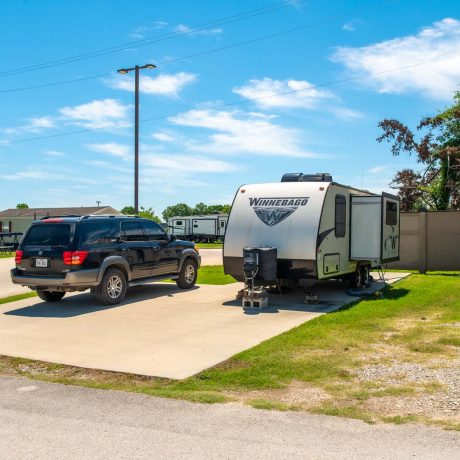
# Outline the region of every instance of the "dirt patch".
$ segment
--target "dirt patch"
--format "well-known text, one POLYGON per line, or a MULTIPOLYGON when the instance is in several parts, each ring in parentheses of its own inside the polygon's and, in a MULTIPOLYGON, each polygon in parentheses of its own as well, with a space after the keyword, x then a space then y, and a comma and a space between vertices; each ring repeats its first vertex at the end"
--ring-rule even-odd
POLYGON ((366 401, 366 405, 370 410, 388 415, 422 415, 432 418, 456 421, 460 420, 460 358, 453 361, 434 361, 427 365, 412 363, 394 362, 390 365, 377 365, 367 366, 355 372, 356 379, 361 382, 380 382, 383 388, 400 386, 406 384, 412 385, 417 389, 413 396, 394 396, 372 397, 366 401))
POLYGON ((243 393, 237 392, 227 392, 226 394, 244 403, 248 401, 261 399, 264 400, 274 401, 288 405, 300 407, 303 409, 307 409, 315 407, 327 400, 331 399, 331 396, 325 391, 317 387, 312 386, 300 381, 293 381, 286 387, 278 389, 270 389, 247 391, 243 393))

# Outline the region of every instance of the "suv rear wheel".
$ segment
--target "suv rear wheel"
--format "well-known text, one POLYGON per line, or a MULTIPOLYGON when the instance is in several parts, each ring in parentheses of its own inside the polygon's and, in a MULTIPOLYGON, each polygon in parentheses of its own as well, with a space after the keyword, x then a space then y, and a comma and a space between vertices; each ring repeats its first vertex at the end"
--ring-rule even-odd
POLYGON ((56 302, 62 300, 66 292, 37 290, 36 292, 40 299, 47 302, 56 302))
POLYGON ((184 261, 178 279, 176 279, 176 283, 179 288, 184 289, 190 289, 195 285, 197 277, 197 264, 193 259, 189 258, 184 261))
POLYGON ((126 278, 123 272, 116 268, 109 268, 105 273, 100 283, 94 292, 97 299, 100 303, 107 305, 112 305, 120 303, 124 298, 126 294, 127 284, 126 278))

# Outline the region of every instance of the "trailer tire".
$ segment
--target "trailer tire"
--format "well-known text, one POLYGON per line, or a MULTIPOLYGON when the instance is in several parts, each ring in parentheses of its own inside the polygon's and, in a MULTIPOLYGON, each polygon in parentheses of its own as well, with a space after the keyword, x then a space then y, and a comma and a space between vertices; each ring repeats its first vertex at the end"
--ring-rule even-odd
POLYGON ((366 287, 369 286, 371 281, 370 276, 370 266, 368 265, 364 265, 360 267, 361 272, 362 286, 362 287, 366 287))
POLYGON ((356 267, 356 268, 355 272, 351 273, 348 278, 349 286, 352 289, 358 289, 362 287, 363 286, 363 282, 362 273, 361 267, 356 267))

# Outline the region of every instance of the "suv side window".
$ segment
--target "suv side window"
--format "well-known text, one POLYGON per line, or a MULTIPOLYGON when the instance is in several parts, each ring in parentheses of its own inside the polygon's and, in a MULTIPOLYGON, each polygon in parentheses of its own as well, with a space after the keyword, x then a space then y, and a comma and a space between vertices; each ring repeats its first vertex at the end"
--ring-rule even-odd
POLYGON ((121 227, 121 234, 122 238, 126 241, 146 241, 147 239, 144 234, 142 229, 141 222, 131 221, 129 222, 122 222, 121 227))
POLYGON ((150 241, 167 240, 168 238, 166 233, 162 227, 160 225, 153 221, 143 221, 142 224, 143 228, 148 240, 150 241))
POLYGON ((116 236, 116 229, 113 221, 98 221, 92 221, 82 222, 78 224, 79 241, 79 245, 84 246, 88 245, 97 244, 101 242, 101 238, 108 238, 116 236))

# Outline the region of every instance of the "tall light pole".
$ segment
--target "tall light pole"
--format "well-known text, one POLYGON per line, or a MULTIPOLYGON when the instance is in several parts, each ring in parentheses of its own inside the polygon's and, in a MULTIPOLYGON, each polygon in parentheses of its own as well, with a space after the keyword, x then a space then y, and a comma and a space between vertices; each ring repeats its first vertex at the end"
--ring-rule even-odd
POLYGON ((138 214, 139 210, 139 74, 141 69, 153 69, 157 67, 153 64, 147 64, 143 66, 136 66, 132 68, 123 68, 116 71, 121 74, 126 74, 134 70, 135 72, 135 121, 134 128, 135 126, 134 139, 134 204, 135 214, 138 214))

